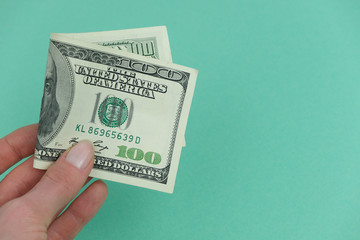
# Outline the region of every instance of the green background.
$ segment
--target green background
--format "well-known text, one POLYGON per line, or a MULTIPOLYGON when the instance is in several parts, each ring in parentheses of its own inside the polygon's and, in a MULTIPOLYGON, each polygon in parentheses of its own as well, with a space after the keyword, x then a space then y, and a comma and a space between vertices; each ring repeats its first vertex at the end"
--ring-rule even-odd
POLYGON ((199 75, 188 122, 186 137, 187 146, 183 150, 173 195, 108 181, 109 197, 99 213, 75 239, 199 239, 300 240, 304 239, 351 240, 360 239, 360 65, 360 1, 324 0, 287 1, 283 0, 191 1, 134 1, 76 1, 72 0, 50 1, 22 1, 0 0, 0 94, 1 108, 0 137, 20 127, 38 121, 50 32, 90 32, 167 25, 174 63, 199 69, 199 75))

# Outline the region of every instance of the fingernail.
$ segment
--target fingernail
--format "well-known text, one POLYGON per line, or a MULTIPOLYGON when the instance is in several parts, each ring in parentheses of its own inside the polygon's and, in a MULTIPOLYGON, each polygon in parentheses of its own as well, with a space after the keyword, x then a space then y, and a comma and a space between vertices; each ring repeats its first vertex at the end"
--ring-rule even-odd
POLYGON ((67 161, 74 166, 79 169, 83 169, 88 165, 94 154, 93 146, 90 142, 86 141, 82 141, 77 144, 73 147, 72 147, 70 151, 67 155, 65 159, 67 161))

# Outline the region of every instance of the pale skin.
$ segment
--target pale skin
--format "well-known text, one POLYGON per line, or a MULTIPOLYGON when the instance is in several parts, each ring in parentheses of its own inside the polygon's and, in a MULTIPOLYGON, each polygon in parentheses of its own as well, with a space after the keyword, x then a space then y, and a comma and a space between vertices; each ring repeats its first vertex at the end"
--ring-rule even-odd
MULTIPOLYGON (((66 152, 46 171, 32 168, 34 156, 32 156, 8 174, 0 183, 0 233, 1 239, 53 240, 73 239, 79 232, 96 214, 105 200, 108 192, 107 187, 103 181, 95 181, 67 208, 65 212, 58 216, 69 202, 76 196, 89 179, 88 177, 93 165, 93 149, 90 143, 81 142, 66 152), (78 158, 83 160, 79 162, 73 161, 78 158)), ((33 124, 19 129, 0 139, 0 175, 20 160, 33 154, 36 142, 37 124, 33 124)))

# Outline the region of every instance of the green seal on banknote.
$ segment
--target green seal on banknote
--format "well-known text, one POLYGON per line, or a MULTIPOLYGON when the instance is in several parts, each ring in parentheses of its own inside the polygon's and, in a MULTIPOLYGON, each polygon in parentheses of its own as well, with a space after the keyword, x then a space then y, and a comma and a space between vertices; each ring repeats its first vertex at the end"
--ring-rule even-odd
POLYGON ((128 108, 124 101, 119 98, 115 97, 107 97, 100 105, 98 111, 98 115, 100 120, 105 126, 112 127, 118 127, 123 124, 127 120, 128 116, 128 108))

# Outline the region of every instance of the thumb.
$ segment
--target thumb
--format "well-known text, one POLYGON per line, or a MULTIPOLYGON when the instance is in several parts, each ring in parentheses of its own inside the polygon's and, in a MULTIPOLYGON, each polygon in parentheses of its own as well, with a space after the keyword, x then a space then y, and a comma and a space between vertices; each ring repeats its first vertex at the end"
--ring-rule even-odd
POLYGON ((86 181, 93 165, 93 160, 94 152, 93 145, 87 141, 82 141, 62 154, 58 160, 50 167, 38 183, 33 189, 23 196, 24 200, 28 202, 41 216, 41 218, 48 227, 55 215, 69 203, 79 192, 86 181))

